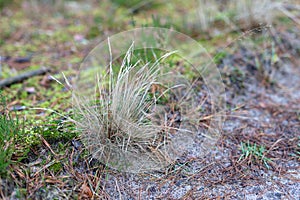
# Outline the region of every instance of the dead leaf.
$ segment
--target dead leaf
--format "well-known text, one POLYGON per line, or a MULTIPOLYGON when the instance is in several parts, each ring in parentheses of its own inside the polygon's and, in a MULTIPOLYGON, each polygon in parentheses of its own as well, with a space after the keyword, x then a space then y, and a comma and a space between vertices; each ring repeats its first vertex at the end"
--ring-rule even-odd
POLYGON ((91 199, 93 195, 92 192, 89 187, 86 183, 83 183, 82 187, 81 185, 80 199, 91 199))

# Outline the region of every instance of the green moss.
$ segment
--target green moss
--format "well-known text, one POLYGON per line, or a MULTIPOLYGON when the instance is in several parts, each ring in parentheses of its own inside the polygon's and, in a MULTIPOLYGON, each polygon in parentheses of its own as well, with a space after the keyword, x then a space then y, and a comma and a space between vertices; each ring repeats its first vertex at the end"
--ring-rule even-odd
POLYGON ((72 25, 67 28, 68 31, 73 34, 80 33, 84 32, 86 30, 86 26, 85 26, 81 24, 77 25, 72 25))
POLYGON ((27 91, 22 91, 20 97, 20 98, 25 99, 29 96, 28 95, 27 91))
POLYGON ((70 62, 70 63, 74 64, 83 62, 82 61, 82 58, 79 57, 75 57, 71 59, 70 62))
POLYGON ((57 162, 55 163, 49 167, 49 171, 50 170, 54 173, 56 174, 57 173, 61 171, 63 167, 64 166, 60 163, 62 162, 57 162))
POLYGON ((39 47, 34 45, 30 42, 30 43, 25 44, 21 46, 20 47, 20 51, 23 50, 21 51, 25 53, 21 56, 25 56, 29 53, 27 52, 35 52, 39 50, 39 47))
POLYGON ((94 17, 94 21, 96 24, 100 24, 104 21, 103 20, 102 16, 97 15, 95 16, 94 17))
POLYGON ((70 124, 68 124, 61 119, 51 119, 51 116, 46 118, 48 120, 47 124, 43 123, 35 124, 39 126, 36 126, 31 129, 33 135, 39 134, 37 135, 41 135, 44 138, 49 142, 62 141, 69 141, 75 137, 77 136, 77 132, 75 132, 75 125, 68 123, 70 124))
POLYGON ((227 52, 225 51, 221 51, 215 55, 213 59, 214 63, 216 64, 220 64, 225 57, 227 56, 227 52))
POLYGON ((22 139, 23 145, 28 148, 32 147, 30 146, 35 146, 41 143, 38 133, 36 133, 33 129, 29 128, 26 128, 25 131, 24 137, 22 139))
POLYGON ((41 107, 44 108, 49 108, 51 104, 51 102, 49 101, 44 101, 38 105, 41 107))
POLYGON ((55 32, 54 33, 51 37, 53 39, 57 42, 67 42, 72 40, 73 39, 71 35, 67 32, 64 30, 59 30, 55 32))
POLYGON ((3 50, 6 54, 10 55, 12 52, 16 52, 18 50, 17 46, 16 46, 13 44, 8 44, 3 46, 3 50))
POLYGON ((35 41, 37 40, 40 41, 46 42, 49 38, 50 37, 46 34, 45 33, 33 32, 31 35, 31 39, 35 41))
POLYGON ((129 0, 131 1, 125 0, 113 0, 111 1, 117 5, 122 6, 129 8, 133 7, 134 6, 143 2, 145 1, 143 0, 129 0))
POLYGON ((98 37, 101 33, 98 26, 94 26, 90 27, 90 28, 88 32, 87 37, 88 39, 92 39, 98 37))

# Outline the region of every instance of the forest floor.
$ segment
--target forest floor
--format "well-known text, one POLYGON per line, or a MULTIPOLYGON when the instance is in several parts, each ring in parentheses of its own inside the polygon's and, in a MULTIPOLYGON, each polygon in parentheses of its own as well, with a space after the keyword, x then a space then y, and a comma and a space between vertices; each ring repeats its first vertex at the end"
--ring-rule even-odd
MULTIPOLYGON (((24 131, 19 137, 6 175, 1 176, 0 199, 300 199, 300 29, 300 25, 286 16, 279 17, 272 26, 262 31, 253 28, 250 34, 243 34, 236 31, 210 36, 209 32, 202 32, 197 29, 197 19, 194 15, 192 4, 181 5, 178 0, 168 4, 146 4, 142 7, 118 6, 109 1, 87 3, 83 1, 63 1, 52 6, 38 1, 24 1, 20 3, 7 5, 0 12, 0 81, 45 67, 51 71, 1 88, 7 103, 7 108, 11 114, 24 121, 24 131), (190 36, 206 48, 209 54, 213 57, 222 77, 226 92, 226 119, 223 124, 221 136, 210 152, 204 156, 197 151, 198 137, 195 137, 195 143, 178 159, 171 165, 160 171, 138 174, 119 172, 110 168, 91 158, 82 143, 74 124, 67 122, 65 116, 72 116, 71 92, 50 77, 54 76, 58 81, 65 82, 62 73, 72 82, 85 56, 101 41, 112 35, 123 31, 146 26, 171 28, 190 36)), ((199 128, 205 129, 205 122, 199 122, 199 128)), ((199 99, 208 94, 200 93, 199 99)))

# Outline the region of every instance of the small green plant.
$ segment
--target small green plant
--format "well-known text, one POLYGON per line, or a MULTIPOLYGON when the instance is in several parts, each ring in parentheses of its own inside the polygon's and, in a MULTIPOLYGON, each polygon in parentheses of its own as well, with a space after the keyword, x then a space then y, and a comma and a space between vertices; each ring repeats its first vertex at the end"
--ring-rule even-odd
POLYGON ((54 173, 56 174, 61 171, 63 167, 62 163, 58 162, 56 162, 50 166, 49 169, 50 170, 54 173))
POLYGON ((268 168, 266 169, 270 169, 268 162, 272 161, 271 160, 270 158, 266 157, 266 150, 264 146, 262 145, 257 145, 256 143, 252 144, 248 141, 245 143, 246 142, 241 142, 241 147, 242 155, 240 156, 238 161, 244 160, 247 159, 255 161, 260 161, 268 168))
POLYGON ((0 113, 1 111, 0 120, 0 173, 1 177, 7 175, 7 168, 12 162, 12 157, 15 151, 16 141, 19 135, 20 136, 24 131, 23 126, 18 119, 14 120, 11 115, 11 114, 7 112, 6 105, 6 99, 2 95, 0 91, 0 113))

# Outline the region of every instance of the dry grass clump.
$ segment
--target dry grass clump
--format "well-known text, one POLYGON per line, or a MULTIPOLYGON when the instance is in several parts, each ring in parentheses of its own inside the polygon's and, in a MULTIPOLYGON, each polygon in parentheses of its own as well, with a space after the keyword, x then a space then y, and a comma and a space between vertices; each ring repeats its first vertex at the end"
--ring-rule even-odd
MULTIPOLYGON (((183 149, 192 141, 189 136, 192 132, 188 125, 183 128, 180 125, 184 119, 180 115, 187 110, 183 108, 187 103, 179 103, 189 99, 190 94, 186 93, 185 100, 177 95, 190 88, 188 82, 182 81, 182 78, 174 73, 163 70, 162 62, 173 53, 168 53, 157 59, 152 63, 150 62, 144 63, 140 60, 132 64, 133 50, 133 46, 131 46, 124 57, 120 67, 110 64, 105 72, 97 73, 96 79, 97 87, 94 94, 90 95, 85 91, 79 94, 75 88, 74 95, 74 106, 77 117, 75 122, 82 133, 82 139, 86 147, 93 156, 107 165, 115 169, 132 172, 141 172, 151 170, 157 170, 171 163, 179 154, 183 153, 183 149)), ((189 102, 189 106, 194 105, 189 102)))

